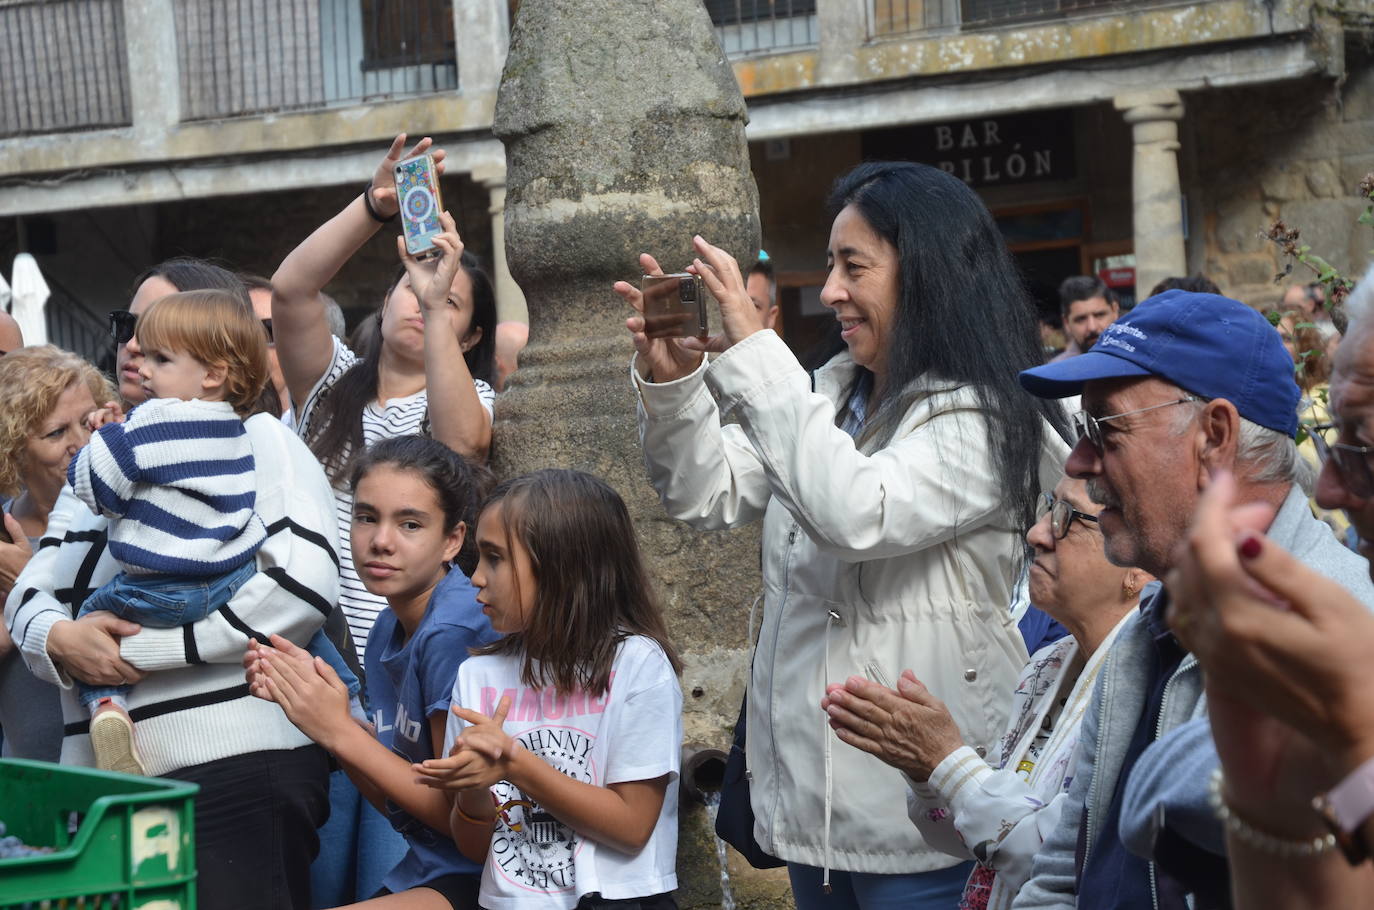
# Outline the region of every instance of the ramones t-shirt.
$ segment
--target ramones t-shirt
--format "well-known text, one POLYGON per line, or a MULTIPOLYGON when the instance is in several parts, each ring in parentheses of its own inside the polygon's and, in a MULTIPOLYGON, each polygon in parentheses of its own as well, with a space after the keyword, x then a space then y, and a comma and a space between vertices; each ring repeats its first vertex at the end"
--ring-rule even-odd
MULTIPOLYGON (((642 850, 632 856, 581 836, 505 780, 491 787, 498 805, 506 807, 497 820, 482 877, 481 905, 489 910, 575 907, 581 895, 596 892, 608 900, 641 897, 676 890, 677 786, 682 736, 680 685, 666 656, 655 640, 635 635, 620 643, 613 665, 610 689, 602 698, 582 692, 560 697, 553 688, 533 689, 520 682, 521 661, 517 656, 485 655, 470 658, 460 665, 452 701, 490 716, 503 696, 512 698, 504 729, 528 750, 573 779, 597 786, 672 775, 654 832, 642 850)), ((445 745, 446 755, 466 723, 450 714, 445 745)))

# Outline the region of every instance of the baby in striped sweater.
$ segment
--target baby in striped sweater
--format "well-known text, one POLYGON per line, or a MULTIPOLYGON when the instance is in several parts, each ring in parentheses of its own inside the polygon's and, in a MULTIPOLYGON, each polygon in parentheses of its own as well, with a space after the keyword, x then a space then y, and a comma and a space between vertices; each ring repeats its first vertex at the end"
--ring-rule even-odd
MULTIPOLYGON (((225 291, 206 290, 173 294, 155 301, 141 316, 134 332, 145 357, 141 371, 148 398, 121 423, 105 423, 70 463, 67 476, 74 492, 94 513, 109 516, 108 550, 124 569, 83 603, 79 615, 104 610, 147 627, 172 628, 192 624, 221 608, 258 573, 255 556, 268 534, 255 509, 255 457, 242 420, 253 411, 268 378, 265 330, 245 303, 225 291)), ((125 701, 131 685, 104 687, 78 683, 80 700, 92 711, 90 737, 99 768, 143 774, 125 701)), ((308 648, 334 666, 355 696, 359 684, 328 639, 318 632, 308 648)))

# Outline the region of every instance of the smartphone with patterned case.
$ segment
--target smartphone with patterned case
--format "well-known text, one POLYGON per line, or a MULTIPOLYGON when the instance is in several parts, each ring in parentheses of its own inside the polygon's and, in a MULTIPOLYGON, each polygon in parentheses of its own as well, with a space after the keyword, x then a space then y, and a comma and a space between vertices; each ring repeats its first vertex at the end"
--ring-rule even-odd
POLYGON ((424 154, 400 161, 394 167, 394 175, 406 248, 411 255, 422 258, 438 254, 432 239, 443 232, 439 216, 443 210, 437 176, 433 159, 430 155, 424 154))

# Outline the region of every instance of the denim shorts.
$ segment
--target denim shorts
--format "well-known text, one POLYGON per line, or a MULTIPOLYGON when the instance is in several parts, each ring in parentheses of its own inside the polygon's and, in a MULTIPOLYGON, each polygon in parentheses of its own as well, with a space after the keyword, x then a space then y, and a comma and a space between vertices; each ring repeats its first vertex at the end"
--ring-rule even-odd
POLYGON ((251 558, 237 568, 221 575, 201 577, 178 575, 132 575, 123 571, 90 595, 80 609, 79 617, 97 611, 108 611, 123 619, 153 628, 175 628, 199 621, 225 605, 256 572, 256 560, 251 558))

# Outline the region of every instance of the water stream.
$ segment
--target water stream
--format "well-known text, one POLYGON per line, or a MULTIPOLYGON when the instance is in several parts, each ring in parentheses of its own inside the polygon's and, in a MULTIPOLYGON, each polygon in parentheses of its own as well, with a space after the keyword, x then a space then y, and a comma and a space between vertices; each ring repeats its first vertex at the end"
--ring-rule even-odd
POLYGON ((728 867, 728 845, 720 838, 714 835, 715 822, 719 807, 721 796, 719 791, 705 793, 705 801, 706 810, 715 843, 717 858, 720 869, 721 903, 721 910, 736 910, 736 903, 733 895, 728 867))

